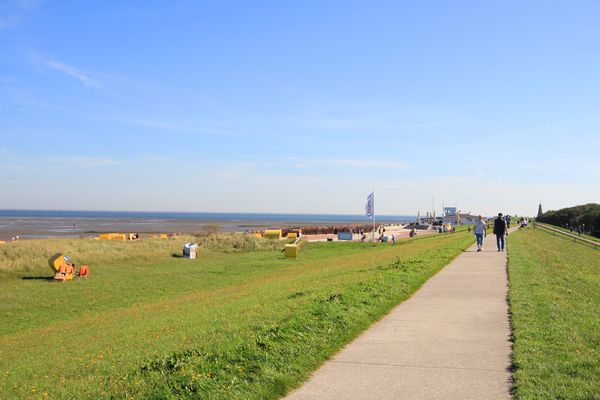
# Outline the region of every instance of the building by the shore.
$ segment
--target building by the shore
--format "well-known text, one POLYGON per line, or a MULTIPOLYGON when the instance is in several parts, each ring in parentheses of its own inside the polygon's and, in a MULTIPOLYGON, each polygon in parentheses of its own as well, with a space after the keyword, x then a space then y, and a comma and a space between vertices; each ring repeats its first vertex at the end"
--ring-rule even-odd
POLYGON ((462 213, 455 207, 444 207, 443 224, 462 225, 467 224, 474 224, 478 219, 478 215, 473 215, 469 213, 462 213))

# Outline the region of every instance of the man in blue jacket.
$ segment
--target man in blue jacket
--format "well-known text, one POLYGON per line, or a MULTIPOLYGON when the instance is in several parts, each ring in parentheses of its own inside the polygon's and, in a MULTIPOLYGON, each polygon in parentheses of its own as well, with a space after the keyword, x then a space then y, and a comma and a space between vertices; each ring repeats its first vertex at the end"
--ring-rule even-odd
POLYGON ((503 214, 499 213, 497 218, 494 221, 494 227, 493 232, 496 236, 497 242, 498 252, 504 251, 505 243, 505 235, 508 235, 508 231, 506 222, 503 218, 503 214))

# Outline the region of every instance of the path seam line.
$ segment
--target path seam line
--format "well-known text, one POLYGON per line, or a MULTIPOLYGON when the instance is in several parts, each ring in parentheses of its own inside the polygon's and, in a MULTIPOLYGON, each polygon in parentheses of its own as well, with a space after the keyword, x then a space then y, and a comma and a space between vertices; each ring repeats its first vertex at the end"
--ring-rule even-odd
POLYGON ((386 366, 401 367, 415 368, 436 369, 461 370, 486 371, 495 372, 500 372, 504 373, 508 371, 502 369, 479 368, 459 367, 451 367, 437 366, 415 365, 406 364, 388 363, 362 362, 349 361, 337 360, 329 360, 329 362, 345 364, 366 365, 386 366))

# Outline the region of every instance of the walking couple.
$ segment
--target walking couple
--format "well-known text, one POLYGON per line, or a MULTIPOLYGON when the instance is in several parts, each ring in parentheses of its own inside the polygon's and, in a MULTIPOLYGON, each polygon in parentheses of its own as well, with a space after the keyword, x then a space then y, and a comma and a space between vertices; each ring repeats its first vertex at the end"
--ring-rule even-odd
MULTIPOLYGON (((508 233, 507 225, 502 213, 499 213, 497 218, 494 221, 494 228, 493 232, 496 236, 497 242, 498 252, 503 251, 505 247, 505 237, 508 233)), ((479 253, 482 249, 483 243, 483 239, 486 235, 486 224, 484 220, 482 215, 479 215, 479 220, 475 224, 475 229, 474 231, 476 239, 477 245, 477 250, 479 253)))

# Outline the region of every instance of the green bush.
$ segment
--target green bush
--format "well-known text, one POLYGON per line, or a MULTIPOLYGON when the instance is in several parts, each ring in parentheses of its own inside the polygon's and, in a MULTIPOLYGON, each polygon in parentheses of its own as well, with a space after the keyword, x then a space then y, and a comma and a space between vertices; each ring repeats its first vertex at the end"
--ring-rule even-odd
POLYGON ((569 226, 578 227, 582 227, 587 234, 587 232, 596 237, 600 237, 600 204, 594 203, 587 204, 556 210, 550 210, 537 217, 536 220, 558 226, 564 227, 569 226))

